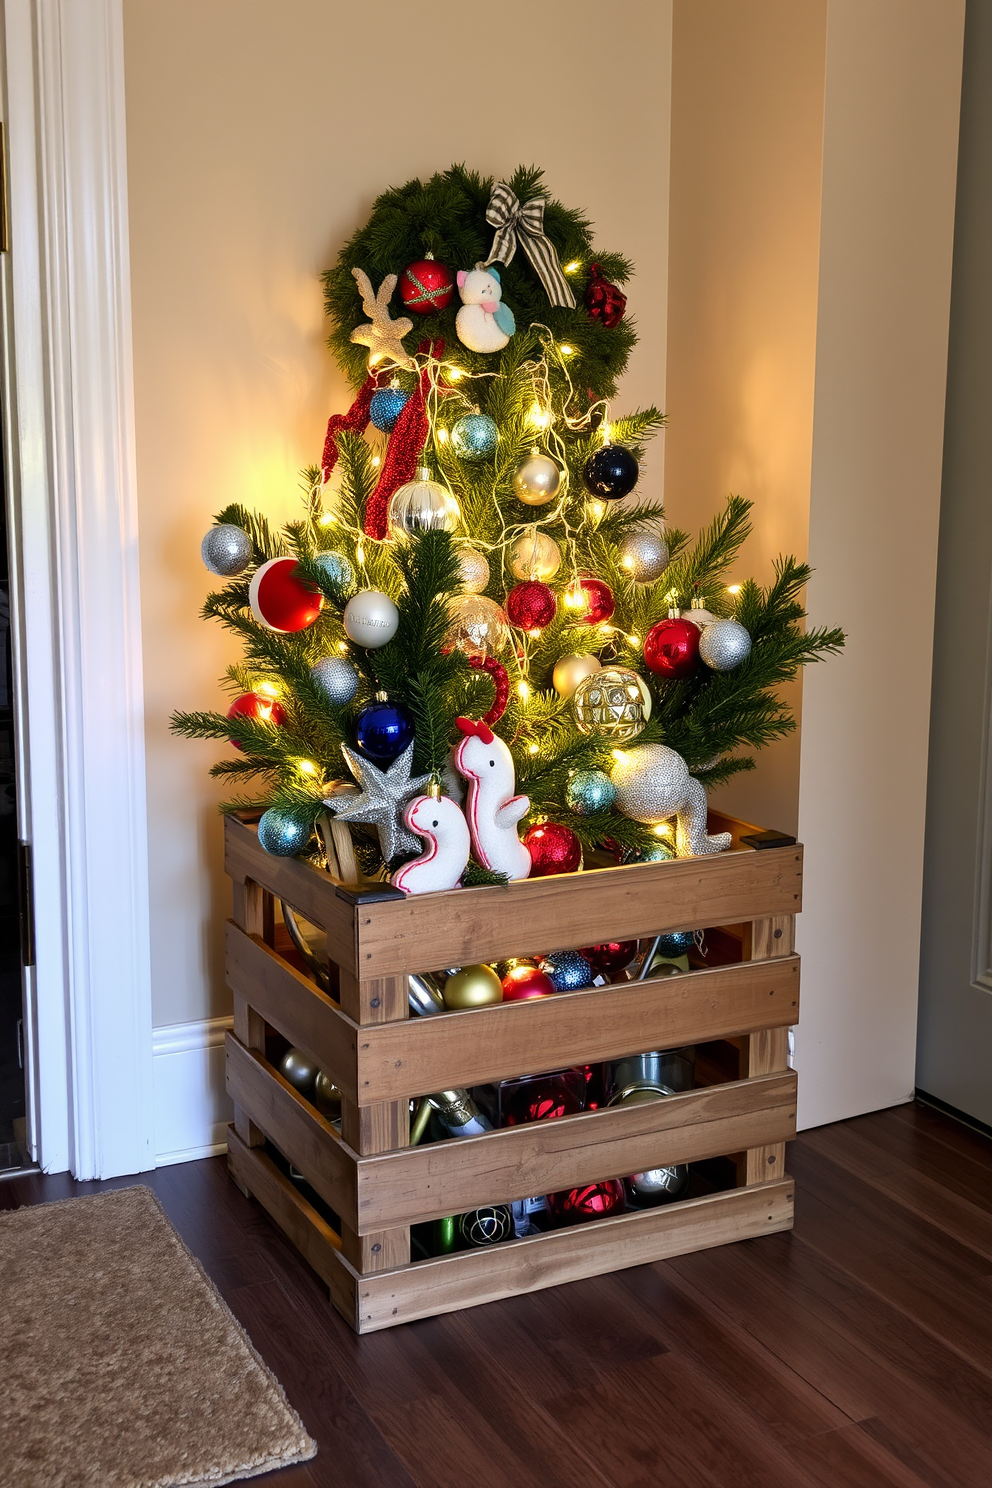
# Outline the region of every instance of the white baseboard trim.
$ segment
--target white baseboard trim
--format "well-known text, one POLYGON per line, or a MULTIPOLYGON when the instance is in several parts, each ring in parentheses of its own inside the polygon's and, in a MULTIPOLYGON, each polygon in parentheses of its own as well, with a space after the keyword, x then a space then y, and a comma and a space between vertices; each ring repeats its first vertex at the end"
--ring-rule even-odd
POLYGON ((225 1088, 224 1034, 234 1025, 230 1016, 152 1029, 153 1059, 155 1166, 176 1164, 212 1156, 226 1150, 226 1128, 234 1112, 225 1088))

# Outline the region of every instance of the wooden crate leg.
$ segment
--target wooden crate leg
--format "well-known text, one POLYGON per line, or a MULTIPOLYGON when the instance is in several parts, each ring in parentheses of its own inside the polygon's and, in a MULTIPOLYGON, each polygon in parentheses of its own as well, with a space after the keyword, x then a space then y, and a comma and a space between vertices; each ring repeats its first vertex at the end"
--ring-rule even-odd
MULTIPOLYGON (((743 1040, 741 1078, 783 1071, 788 1068, 788 1028, 777 1028, 754 1033, 743 1040)), ((764 918, 751 923, 745 938, 745 951, 750 950, 750 960, 761 960, 792 954, 794 948, 795 918, 792 914, 764 918)), ((785 1172, 785 1143, 777 1143, 751 1149, 741 1155, 738 1162, 738 1183, 747 1186, 783 1177, 785 1172)))
MULTIPOLYGON (((246 933, 260 937, 271 945, 274 933, 274 902, 272 896, 251 880, 234 883, 233 920, 246 933)), ((265 1020, 249 1006, 244 998, 234 994, 234 1034, 245 1047, 265 1054, 265 1020)), ((243 1108, 234 1104, 234 1128, 241 1139, 248 1147, 262 1147, 265 1142, 265 1134, 251 1120, 243 1108)))
MULTIPOLYGON (((386 1102, 361 1107, 345 1099, 342 1103, 342 1138, 360 1157, 406 1147, 409 1143, 409 1100, 386 1102)), ((336 979, 342 1010, 360 1024, 402 1020, 409 1015, 407 979, 401 976, 360 981, 342 969, 336 979)), ((401 1226, 360 1236, 344 1225, 342 1231, 342 1253, 362 1275, 410 1264, 410 1226, 401 1226)))

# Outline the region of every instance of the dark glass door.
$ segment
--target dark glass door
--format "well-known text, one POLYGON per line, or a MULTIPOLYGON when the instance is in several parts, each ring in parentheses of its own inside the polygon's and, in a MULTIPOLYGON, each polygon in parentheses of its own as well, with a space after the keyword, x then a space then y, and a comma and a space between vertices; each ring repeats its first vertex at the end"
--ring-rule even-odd
POLYGON ((18 837, 14 739, 13 680, 10 625, 9 567, 5 501, 0 498, 0 1172, 17 1168, 28 1163, 25 1132, 25 1089, 23 1068, 21 944, 18 837))

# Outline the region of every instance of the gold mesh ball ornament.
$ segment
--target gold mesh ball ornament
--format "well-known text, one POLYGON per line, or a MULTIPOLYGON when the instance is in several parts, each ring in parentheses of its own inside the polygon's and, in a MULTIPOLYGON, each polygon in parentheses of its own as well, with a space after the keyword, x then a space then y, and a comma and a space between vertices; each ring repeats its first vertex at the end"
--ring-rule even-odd
POLYGON ((637 674, 627 668, 605 667, 580 681, 573 694, 572 703, 578 729, 585 735, 596 735, 617 743, 627 742, 641 733, 650 715, 650 695, 637 674))
POLYGON ((522 581, 535 580, 546 582, 558 572, 562 561, 561 549, 551 537, 532 528, 512 542, 508 556, 509 566, 515 578, 522 581))
POLYGON ((469 656, 497 655, 507 647, 510 635, 509 624, 506 614, 498 604, 482 594, 466 594, 450 597, 449 602, 450 625, 447 637, 448 643, 469 656))
POLYGON ((442 529, 454 533, 460 521, 460 510, 456 499, 452 493, 433 479, 428 468, 420 467, 414 480, 398 488, 390 498, 387 511, 388 535, 394 539, 402 539, 418 531, 442 529))

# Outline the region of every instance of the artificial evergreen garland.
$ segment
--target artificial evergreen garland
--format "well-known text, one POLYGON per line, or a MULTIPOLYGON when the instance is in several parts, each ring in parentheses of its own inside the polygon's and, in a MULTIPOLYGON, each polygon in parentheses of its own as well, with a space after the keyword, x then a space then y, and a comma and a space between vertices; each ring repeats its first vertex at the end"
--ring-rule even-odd
MULTIPOLYGON (((451 791, 450 757, 460 715, 479 719, 493 707, 494 678, 506 671, 506 708, 492 726, 511 751, 518 787, 531 798, 524 829, 546 821, 566 825, 586 851, 607 846, 626 861, 657 854, 664 823, 636 820, 577 784, 608 778, 628 747, 663 744, 680 755, 695 778, 710 787, 755 764, 749 753, 796 727, 775 688, 844 643, 839 629, 804 630, 800 593, 811 571, 792 558, 780 558, 771 587, 725 585, 748 529, 749 503, 735 496, 694 545, 685 533, 662 527, 662 507, 636 498, 600 500, 590 494, 590 460, 619 450, 632 470, 664 417, 652 408, 612 419, 608 403, 637 338, 617 290, 603 316, 604 281, 626 282, 631 266, 619 256, 595 249, 586 219, 545 196, 539 171, 518 169, 507 185, 521 202, 544 199, 543 224, 575 294, 575 309, 551 304, 528 257, 520 251, 496 275, 518 328, 500 353, 471 352, 459 339, 457 294, 448 302, 413 276, 429 307, 402 342, 414 370, 368 361, 368 349, 350 338, 364 317, 355 268, 376 287, 427 256, 455 271, 483 265, 494 238, 485 216, 494 183, 456 166, 441 175, 385 193, 325 277, 332 349, 359 394, 353 415, 332 418, 323 466, 304 471, 304 515, 276 535, 262 518, 234 504, 217 514, 215 523, 247 533, 252 557, 203 607, 241 639, 245 659, 227 669, 226 686, 235 697, 272 700, 246 713, 179 713, 172 726, 184 736, 233 741, 239 752, 214 766, 213 774, 250 789, 221 808, 275 810, 307 839, 335 789, 350 780, 341 747, 354 748, 364 712, 382 694, 412 723, 412 770, 451 791), (390 391, 396 408, 421 388, 426 439, 420 460, 429 468, 437 505, 424 511, 407 487, 386 497, 407 502, 406 527, 381 540, 365 534, 391 446, 361 432, 375 411, 374 388, 390 391), (637 676, 651 709, 629 740, 608 727, 582 731, 573 696, 553 683, 557 664, 578 655, 637 676), (749 648, 725 671, 697 662, 675 677, 660 674, 645 662, 645 640, 681 607, 708 622, 734 617, 749 648), (295 577, 322 597, 321 613, 302 629, 280 633, 260 619, 252 582, 271 559, 296 559, 295 577), (399 608, 395 637, 372 650, 350 640, 342 616, 355 592, 378 591, 399 608), (469 644, 453 619, 474 593, 499 608, 500 639, 484 648, 469 644), (353 696, 332 701, 319 677, 329 658, 345 658, 354 668, 353 696), (668 560, 647 582, 623 542, 648 532, 668 560), (551 497, 520 478, 533 457, 557 467, 551 497), (546 623, 506 626, 509 613, 536 602, 546 623), (550 559, 544 570, 528 556, 539 542, 550 559)), ((353 827, 359 859, 368 874, 383 868, 374 834, 353 827)), ((464 882, 486 881, 485 870, 470 864, 464 882)), ((399 421, 389 441, 404 437, 399 421)))

